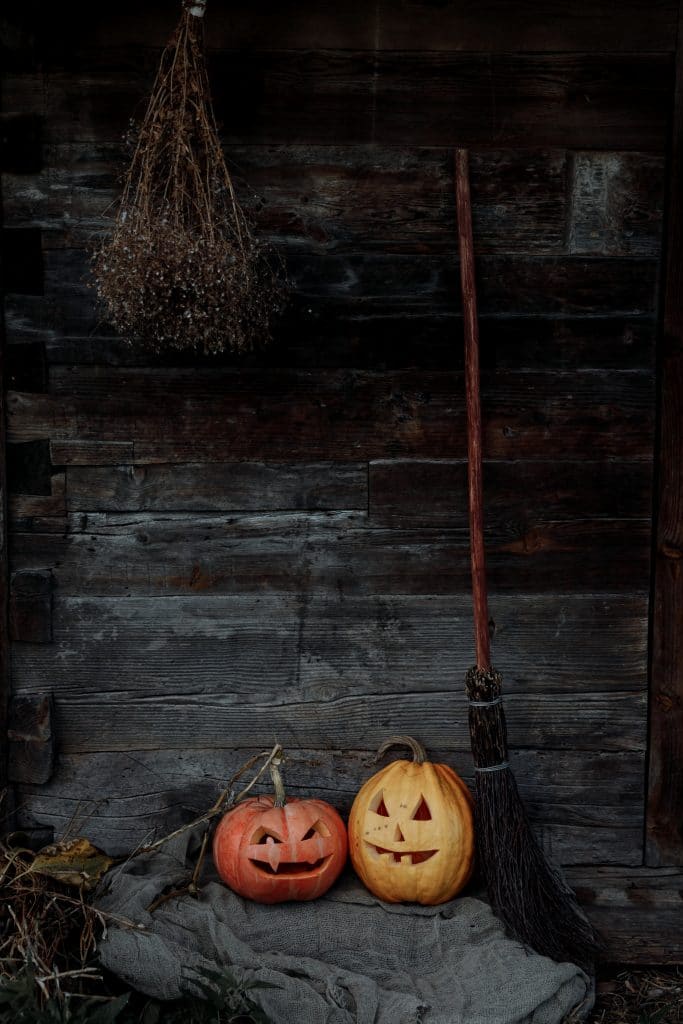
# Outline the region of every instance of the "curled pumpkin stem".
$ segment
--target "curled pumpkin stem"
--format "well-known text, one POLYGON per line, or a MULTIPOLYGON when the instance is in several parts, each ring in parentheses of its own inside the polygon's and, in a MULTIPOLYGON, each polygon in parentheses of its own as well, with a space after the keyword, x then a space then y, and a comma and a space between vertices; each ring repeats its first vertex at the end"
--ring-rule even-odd
POLYGON ((419 741, 412 737, 404 735, 393 735, 383 742, 379 748, 375 757, 375 761, 380 760, 389 749, 394 746, 406 746, 412 751, 414 763, 423 764, 427 757, 426 751, 424 747, 419 741))

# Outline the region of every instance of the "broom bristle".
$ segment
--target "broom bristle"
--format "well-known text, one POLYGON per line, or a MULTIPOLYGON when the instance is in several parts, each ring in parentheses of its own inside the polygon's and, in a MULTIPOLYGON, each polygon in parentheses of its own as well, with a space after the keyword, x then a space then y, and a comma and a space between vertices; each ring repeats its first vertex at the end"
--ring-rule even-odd
POLYGON ((536 951, 557 961, 570 961, 591 972, 593 962, 601 947, 592 927, 579 906, 575 896, 558 871, 548 861, 531 827, 513 774, 507 763, 507 737, 501 694, 501 677, 496 671, 474 668, 467 673, 466 682, 470 706, 470 733, 475 766, 475 821, 479 862, 486 881, 491 904, 513 934, 536 951))

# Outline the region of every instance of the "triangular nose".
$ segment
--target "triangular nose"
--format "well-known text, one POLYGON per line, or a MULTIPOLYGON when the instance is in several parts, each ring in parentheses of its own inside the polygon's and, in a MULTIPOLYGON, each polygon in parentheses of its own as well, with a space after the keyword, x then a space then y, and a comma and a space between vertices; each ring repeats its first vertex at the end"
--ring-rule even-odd
POLYGON ((396 842, 404 842, 405 838, 400 828, 400 826, 396 825, 393 841, 396 842))

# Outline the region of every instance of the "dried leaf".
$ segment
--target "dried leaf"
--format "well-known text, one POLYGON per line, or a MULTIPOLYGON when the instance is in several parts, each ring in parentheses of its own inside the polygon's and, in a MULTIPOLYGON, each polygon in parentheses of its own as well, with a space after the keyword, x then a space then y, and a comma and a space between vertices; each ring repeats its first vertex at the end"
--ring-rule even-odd
POLYGON ((86 838, 78 838, 70 841, 59 843, 43 848, 35 857, 30 867, 32 873, 43 875, 65 884, 89 890, 94 888, 104 875, 116 862, 96 848, 86 838))

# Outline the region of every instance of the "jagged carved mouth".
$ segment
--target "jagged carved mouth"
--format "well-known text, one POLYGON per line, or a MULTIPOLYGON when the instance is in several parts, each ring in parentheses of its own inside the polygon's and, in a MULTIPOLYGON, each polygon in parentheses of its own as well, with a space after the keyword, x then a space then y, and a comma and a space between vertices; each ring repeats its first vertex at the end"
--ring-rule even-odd
POLYGON ((330 856, 325 856, 311 863, 303 862, 281 862, 273 866, 267 862, 249 858, 252 865, 269 876, 276 876, 281 877, 292 875, 292 876, 319 872, 323 866, 330 858, 330 856))
POLYGON ((372 850, 377 857, 387 864, 407 864, 414 865, 422 863, 428 860, 438 852, 437 850, 419 851, 406 852, 402 851, 391 851, 366 841, 366 845, 372 850))

